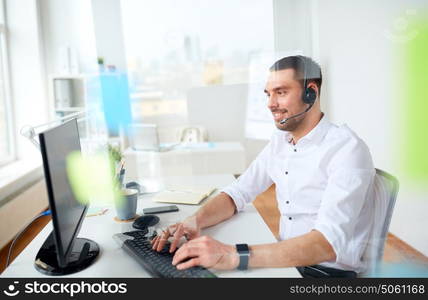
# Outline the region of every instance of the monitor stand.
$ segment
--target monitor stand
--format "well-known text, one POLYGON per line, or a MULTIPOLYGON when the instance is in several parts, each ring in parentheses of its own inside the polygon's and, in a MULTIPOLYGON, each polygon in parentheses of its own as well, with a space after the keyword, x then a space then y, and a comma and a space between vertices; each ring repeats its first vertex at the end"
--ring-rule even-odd
POLYGON ((70 255, 68 264, 64 267, 59 266, 57 256, 57 250, 52 231, 40 249, 35 259, 34 265, 36 270, 46 275, 54 276, 67 275, 80 271, 90 266, 95 261, 98 256, 100 249, 97 243, 91 240, 83 238, 77 238, 75 239, 72 251, 70 255))

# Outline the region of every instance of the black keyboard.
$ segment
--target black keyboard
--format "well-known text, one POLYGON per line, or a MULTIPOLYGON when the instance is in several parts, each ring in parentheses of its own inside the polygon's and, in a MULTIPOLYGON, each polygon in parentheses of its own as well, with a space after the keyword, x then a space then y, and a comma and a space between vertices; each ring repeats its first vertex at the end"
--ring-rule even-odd
POLYGON ((197 266, 189 268, 185 270, 178 270, 172 263, 174 253, 169 253, 169 244, 167 243, 163 249, 159 252, 152 250, 152 246, 150 240, 147 236, 147 231, 142 231, 138 230, 138 231, 127 232, 122 234, 133 237, 133 239, 129 239, 124 242, 123 248, 142 265, 144 269, 150 273, 153 277, 168 278, 215 278, 216 276, 211 272, 205 268, 197 266))

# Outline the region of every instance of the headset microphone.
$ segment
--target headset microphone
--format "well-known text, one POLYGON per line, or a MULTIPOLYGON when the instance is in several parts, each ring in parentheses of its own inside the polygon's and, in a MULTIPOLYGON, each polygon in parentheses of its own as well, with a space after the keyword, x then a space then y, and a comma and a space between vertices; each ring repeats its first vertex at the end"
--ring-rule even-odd
POLYGON ((284 119, 279 122, 281 125, 285 124, 288 120, 292 119, 304 114, 310 110, 312 108, 313 104, 310 104, 308 108, 304 111, 295 115, 292 116, 284 119))

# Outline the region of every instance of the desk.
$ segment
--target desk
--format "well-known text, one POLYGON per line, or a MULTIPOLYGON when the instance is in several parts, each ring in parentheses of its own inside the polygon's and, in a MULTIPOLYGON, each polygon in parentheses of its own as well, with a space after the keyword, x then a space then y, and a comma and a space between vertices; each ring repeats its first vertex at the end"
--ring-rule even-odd
MULTIPOLYGON (((98 243, 101 248, 100 256, 92 266, 80 272, 70 275, 70 277, 150 277, 148 273, 132 258, 121 249, 112 238, 113 234, 132 230, 131 223, 118 223, 113 220, 116 212, 111 207, 105 215, 85 218, 78 236, 92 239, 98 243)), ((254 207, 250 204, 245 211, 220 224, 204 230, 203 234, 209 235, 225 243, 233 244, 238 243, 258 244, 275 242, 276 240, 254 207)), ((35 255, 51 231, 52 227, 51 221, 2 274, 1 277, 46 277, 37 271, 33 266, 35 255)), ((245 271, 213 271, 218 277, 301 277, 295 268, 283 268, 279 269, 269 268, 263 269, 253 269, 245 271)), ((204 185, 208 182, 220 188, 232 182, 234 178, 232 175, 207 175, 194 177, 173 177, 165 178, 165 182, 184 184, 188 183, 204 185)), ((174 213, 160 214, 160 225, 164 226, 174 223, 195 212, 200 206, 178 205, 180 210, 174 213)), ((152 202, 153 195, 147 194, 140 197, 138 205, 137 212, 141 212, 144 207, 169 205, 152 202)))
POLYGON ((124 151, 124 155, 126 162, 126 170, 127 176, 137 179, 148 178, 157 178, 169 176, 220 174, 242 174, 245 169, 245 151, 242 145, 237 142, 212 142, 208 143, 203 143, 192 146, 190 145, 186 147, 180 146, 172 150, 163 152, 149 151, 140 151, 129 148, 124 151))

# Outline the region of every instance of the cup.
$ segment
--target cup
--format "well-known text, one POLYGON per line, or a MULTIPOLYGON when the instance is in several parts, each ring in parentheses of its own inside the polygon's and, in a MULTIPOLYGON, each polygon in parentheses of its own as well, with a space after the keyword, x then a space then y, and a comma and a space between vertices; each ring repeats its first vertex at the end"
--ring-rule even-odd
POLYGON ((139 194, 137 189, 133 189, 127 188, 122 190, 123 197, 122 201, 116 202, 115 204, 117 216, 117 219, 122 220, 128 220, 132 219, 136 217, 137 202, 138 198, 138 194, 139 194))

